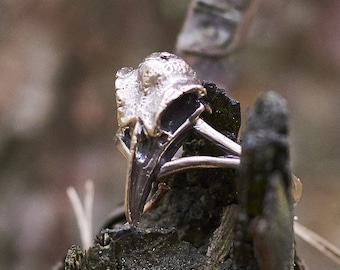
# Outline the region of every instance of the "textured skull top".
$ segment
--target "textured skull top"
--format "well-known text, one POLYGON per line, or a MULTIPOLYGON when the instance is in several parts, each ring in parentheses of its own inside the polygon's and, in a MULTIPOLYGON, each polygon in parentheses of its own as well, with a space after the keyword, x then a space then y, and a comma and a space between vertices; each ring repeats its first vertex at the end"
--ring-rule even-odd
POLYGON ((207 93, 199 81, 196 74, 190 66, 182 59, 176 55, 165 52, 158 52, 150 55, 139 65, 137 69, 129 68, 123 68, 117 72, 116 87, 116 92, 118 112, 118 123, 120 128, 134 125, 138 118, 143 122, 143 127, 149 136, 158 136, 160 132, 160 127, 161 115, 169 105, 172 102, 184 94, 195 92, 199 98, 207 93))

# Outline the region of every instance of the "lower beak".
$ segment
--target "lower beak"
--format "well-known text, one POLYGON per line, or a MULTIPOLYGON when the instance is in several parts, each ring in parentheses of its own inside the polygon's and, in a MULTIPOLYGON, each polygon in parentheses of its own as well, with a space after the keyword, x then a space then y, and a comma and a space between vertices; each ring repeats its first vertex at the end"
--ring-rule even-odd
POLYGON ((174 137, 170 138, 165 134, 159 137, 148 137, 144 135, 143 130, 142 123, 137 123, 132 138, 130 149, 129 165, 127 178, 126 194, 125 205, 127 221, 130 223, 137 224, 140 220, 143 212, 144 206, 150 193, 152 187, 152 183, 156 180, 161 167, 172 158, 185 141, 190 130, 192 130, 192 126, 187 127, 174 137))

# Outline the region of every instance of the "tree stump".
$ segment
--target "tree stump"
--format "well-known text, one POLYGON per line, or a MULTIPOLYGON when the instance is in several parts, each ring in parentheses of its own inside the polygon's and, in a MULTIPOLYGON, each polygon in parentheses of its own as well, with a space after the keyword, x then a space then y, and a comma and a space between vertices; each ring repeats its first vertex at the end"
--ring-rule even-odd
MULTIPOLYGON (((293 225, 293 203, 291 191, 291 175, 289 167, 289 152, 287 140, 288 122, 286 103, 275 93, 269 93, 260 97, 248 115, 245 132, 242 139, 243 152, 239 169, 202 169, 176 174, 161 180, 172 188, 151 210, 144 214, 140 223, 136 226, 126 224, 114 229, 105 228, 96 236, 93 246, 83 252, 79 247, 73 246, 66 255, 65 264, 58 269, 76 270, 101 269, 305 269, 299 261, 295 253, 293 225)), ((230 98, 213 83, 203 82, 208 94, 203 100, 211 109, 211 113, 204 113, 200 116, 210 125, 236 142, 240 125, 240 103, 230 98)), ((183 156, 207 155, 212 156, 223 155, 218 147, 193 132, 184 145, 183 156)))

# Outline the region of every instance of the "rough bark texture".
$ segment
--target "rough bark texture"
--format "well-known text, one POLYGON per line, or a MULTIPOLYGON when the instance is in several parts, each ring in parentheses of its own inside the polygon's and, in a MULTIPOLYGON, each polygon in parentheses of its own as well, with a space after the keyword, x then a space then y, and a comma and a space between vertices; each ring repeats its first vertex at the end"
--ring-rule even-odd
POLYGON ((276 94, 272 92, 260 97, 252 109, 248 112, 246 129, 243 135, 242 144, 243 151, 239 173, 238 188, 240 192, 240 210, 237 215, 235 234, 234 256, 237 268, 258 269, 293 269, 294 259, 293 204, 291 186, 291 174, 288 164, 289 153, 287 136, 288 132, 288 120, 286 102, 276 94))
MULTIPOLYGON (((293 217, 288 160, 287 129, 287 114, 284 102, 279 96, 272 93, 259 99, 249 114, 246 133, 243 137, 243 152, 239 176, 232 170, 213 169, 195 170, 165 179, 171 189, 154 208, 144 215, 138 227, 123 225, 115 229, 106 229, 97 235, 93 246, 84 252, 77 247, 72 247, 66 256, 65 269, 69 270, 102 269, 294 269, 294 236, 292 228, 293 217), (241 196, 237 197, 237 187, 241 196)), ((230 99, 212 83, 205 83, 208 93, 206 99, 213 113, 201 115, 208 123, 232 139, 236 140, 240 122, 239 102, 230 99)), ((194 133, 185 145, 184 155, 210 155, 215 156, 221 154, 217 148, 195 134, 194 133)), ((303 266, 296 261, 295 269, 303 269, 303 266)))

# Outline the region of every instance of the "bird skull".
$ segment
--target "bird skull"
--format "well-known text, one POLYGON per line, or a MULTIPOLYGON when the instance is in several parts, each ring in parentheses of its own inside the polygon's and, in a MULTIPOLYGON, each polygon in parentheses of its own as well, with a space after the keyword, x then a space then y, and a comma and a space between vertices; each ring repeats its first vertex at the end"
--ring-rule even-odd
POLYGON ((126 216, 129 223, 139 223, 144 206, 151 190, 152 184, 156 179, 161 167, 171 159, 184 142, 187 136, 193 128, 195 121, 204 110, 204 106, 200 101, 201 96, 206 95, 206 90, 200 83, 194 70, 178 56, 166 52, 152 53, 135 69, 131 68, 123 68, 117 72, 116 87, 117 112, 119 128, 117 134, 118 140, 121 144, 123 152, 128 160, 128 172, 127 176, 125 202, 126 216))

